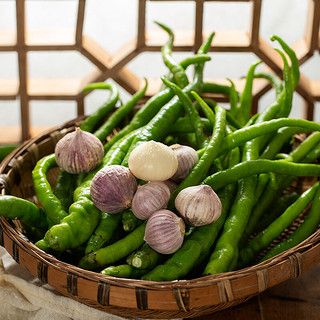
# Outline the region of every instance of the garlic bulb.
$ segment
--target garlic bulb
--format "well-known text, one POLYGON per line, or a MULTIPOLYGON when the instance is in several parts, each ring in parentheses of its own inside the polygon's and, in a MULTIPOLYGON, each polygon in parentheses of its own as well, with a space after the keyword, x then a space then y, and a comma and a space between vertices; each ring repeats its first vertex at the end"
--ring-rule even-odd
POLYGON ((184 221, 179 217, 175 214, 168 210, 164 209, 155 212, 150 216, 147 222, 146 226, 144 239, 149 246, 156 251, 162 254, 169 254, 173 253, 179 249, 182 245, 184 239, 185 227, 184 221))
POLYGON ((179 192, 175 200, 175 206, 179 213, 187 223, 193 226, 200 226, 204 225, 209 224, 215 221, 220 217, 222 209, 222 205, 220 200, 217 194, 213 190, 210 186, 206 185, 198 185, 185 188, 179 192))
POLYGON ((57 163, 59 167, 68 172, 74 174, 86 173, 94 169, 102 162, 104 155, 104 149, 103 145, 99 139, 92 134, 88 132, 84 131, 77 127, 74 132, 66 134, 63 138, 59 140, 55 147, 55 158, 57 163))
POLYGON ((173 182, 175 181, 170 180, 166 180, 162 182, 164 183, 168 186, 170 193, 171 194, 177 187, 178 186, 177 183, 173 182))
POLYGON ((198 161, 199 159, 198 154, 194 148, 184 145, 174 144, 169 147, 175 152, 178 160, 178 168, 176 172, 170 179, 176 182, 180 182, 181 181, 187 176, 198 161))
POLYGON ((146 184, 139 186, 133 198, 132 203, 132 211, 136 217, 142 220, 148 219, 151 214, 156 211, 162 209, 166 208, 168 202, 170 197, 170 191, 168 187, 164 182, 156 181, 151 181, 146 184))
POLYGON ((173 176, 176 171, 178 167, 178 161, 176 156, 172 149, 162 143, 153 141, 150 141, 143 143, 134 149, 131 153, 128 160, 128 164, 129 168, 134 175, 138 178, 147 181, 163 181, 168 179, 173 176))
POLYGON ((104 212, 111 213, 118 213, 130 207, 132 202, 133 197, 137 189, 137 181, 128 168, 120 165, 113 165, 109 166, 105 166, 103 169, 99 170, 92 180, 90 190, 91 199, 97 208, 104 212))

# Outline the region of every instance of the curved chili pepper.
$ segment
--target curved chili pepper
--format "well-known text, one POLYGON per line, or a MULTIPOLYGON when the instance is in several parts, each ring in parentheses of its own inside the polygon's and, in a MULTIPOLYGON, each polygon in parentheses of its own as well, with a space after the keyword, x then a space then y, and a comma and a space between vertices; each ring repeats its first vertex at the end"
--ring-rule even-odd
POLYGON ((86 92, 90 90, 99 89, 106 89, 110 90, 110 95, 107 101, 100 107, 88 117, 84 120, 80 127, 82 130, 92 132, 94 128, 98 123, 100 121, 114 108, 119 98, 119 94, 117 86, 112 83, 108 83, 100 82, 98 83, 93 83, 86 86, 83 90, 83 92, 86 92))
POLYGON ((223 171, 218 172, 206 178, 203 182, 203 184, 207 184, 211 186, 214 190, 218 190, 222 188, 227 184, 232 183, 250 175, 264 173, 269 172, 273 172, 277 174, 289 175, 294 176, 320 176, 320 169, 319 165, 313 164, 292 163, 290 162, 279 160, 267 160, 259 159, 255 160, 243 162, 230 169, 223 171))
POLYGON ((282 233, 284 229, 288 227, 292 222, 307 206, 312 200, 315 196, 317 190, 319 186, 319 183, 316 183, 301 195, 292 205, 287 208, 283 214, 274 221, 265 229, 261 232, 248 243, 247 246, 240 250, 239 254, 238 267, 241 268, 250 264, 257 257, 258 253, 268 246, 268 245, 282 233))
POLYGON ((120 278, 138 279, 150 270, 140 269, 139 269, 127 264, 121 264, 123 265, 111 266, 110 266, 102 270, 100 273, 104 275, 120 278))
POLYGON ((63 251, 70 248, 76 248, 87 241, 94 231, 99 221, 101 212, 94 205, 90 198, 90 181, 88 181, 82 185, 80 191, 77 187, 76 197, 74 197, 74 203, 70 206, 68 215, 62 219, 61 223, 53 225, 46 233, 44 239, 53 250, 58 251, 63 251))
POLYGON ((146 223, 144 223, 135 229, 123 238, 114 243, 90 253, 86 254, 79 262, 79 267, 90 270, 93 270, 110 265, 127 256, 132 252, 140 247, 144 242, 143 237, 144 239, 145 227, 146 223))
POLYGON ((18 219, 34 227, 42 229, 46 229, 48 227, 48 223, 47 218, 45 213, 42 209, 32 202, 15 196, 9 195, 0 195, 0 215, 5 217, 9 219, 18 219))
POLYGON ((181 90, 178 86, 162 77, 162 80, 164 84, 168 87, 173 90, 180 100, 189 118, 196 136, 197 145, 197 149, 205 147, 207 145, 208 139, 206 136, 204 132, 204 128, 200 117, 191 100, 187 94, 181 90))
MULTIPOLYGON (((246 228, 242 236, 240 248, 248 241, 250 236, 253 232, 261 216, 276 200, 285 188, 286 188, 291 184, 295 177, 289 173, 289 176, 281 176, 276 178, 276 188, 273 187, 271 183, 267 184, 263 192, 252 211, 251 215, 246 228)), ((295 149, 288 154, 294 162, 305 162, 304 158, 310 153, 314 146, 319 144, 320 134, 319 132, 315 132, 308 137, 295 149)), ((312 162, 317 158, 312 158, 310 162, 312 162)), ((317 155, 315 152, 315 156, 317 155)))
POLYGON ((255 63, 250 67, 246 77, 246 81, 244 89, 240 97, 239 105, 238 107, 235 115, 240 123, 243 125, 249 120, 251 114, 252 104, 252 91, 254 75, 255 68, 262 62, 260 61, 259 61, 255 63))
POLYGON ((46 214, 49 220, 54 224, 60 223, 62 219, 68 215, 68 214, 64 209, 59 199, 55 196, 51 187, 47 179, 46 175, 49 170, 57 166, 54 153, 44 157, 38 161, 32 172, 32 176, 34 184, 35 193, 39 201, 43 207, 46 214))
POLYGON ((174 34, 172 30, 170 28, 163 24, 158 22, 154 22, 169 34, 169 38, 167 42, 161 49, 163 60, 165 64, 169 69, 173 75, 175 80, 176 80, 177 85, 181 88, 183 88, 189 84, 188 78, 183 67, 173 59, 172 54, 172 48, 174 40, 174 34))
POLYGON ((271 258, 280 253, 284 251, 294 247, 310 236, 316 229, 320 222, 320 217, 319 213, 320 207, 320 187, 318 186, 312 205, 305 220, 285 241, 281 242, 275 246, 270 250, 267 253, 259 262, 261 262, 271 258))
POLYGON ((102 247, 107 245, 111 240, 120 225, 122 217, 122 213, 116 214, 109 214, 105 212, 102 212, 99 222, 96 228, 93 233, 88 240, 86 246, 85 250, 85 254, 96 250, 102 247))
POLYGON ((134 94, 128 102, 123 105, 113 112, 103 124, 93 133, 99 140, 103 142, 116 126, 122 121, 125 116, 129 114, 136 105, 137 104, 139 100, 143 98, 147 89, 148 83, 148 82, 145 78, 145 86, 140 90, 134 94))

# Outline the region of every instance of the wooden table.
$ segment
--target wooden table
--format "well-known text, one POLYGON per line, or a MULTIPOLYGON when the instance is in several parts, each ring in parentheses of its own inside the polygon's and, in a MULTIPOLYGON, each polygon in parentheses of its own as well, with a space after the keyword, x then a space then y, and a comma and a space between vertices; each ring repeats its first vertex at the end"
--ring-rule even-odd
POLYGON ((320 264, 319 264, 298 278, 290 280, 270 289, 246 302, 242 304, 210 315, 194 318, 198 320, 271 320, 316 320, 320 319, 320 264))

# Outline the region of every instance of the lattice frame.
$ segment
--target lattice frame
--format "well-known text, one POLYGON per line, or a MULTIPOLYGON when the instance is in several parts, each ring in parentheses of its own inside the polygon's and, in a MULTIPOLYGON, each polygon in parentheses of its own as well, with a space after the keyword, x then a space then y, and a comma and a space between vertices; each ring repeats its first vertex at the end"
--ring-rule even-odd
MULTIPOLYGON (((36 36, 31 42, 32 35, 26 28, 25 0, 16 0, 16 39, 12 39, 10 34, 0 46, 0 52, 17 52, 18 62, 19 78, 14 80, 0 79, 0 100, 12 100, 20 98, 20 107, 21 119, 20 136, 13 138, 20 141, 28 139, 33 135, 33 128, 30 122, 30 100, 68 100, 75 101, 77 105, 77 114, 82 115, 85 111, 84 94, 80 91, 86 84, 111 78, 131 94, 137 91, 145 83, 125 66, 143 52, 159 52, 166 39, 166 33, 146 30, 146 1, 156 1, 161 2, 165 0, 138 0, 138 12, 137 35, 121 49, 112 55, 94 40, 83 33, 86 0, 78 0, 76 29, 73 43, 58 42, 52 43, 37 42, 36 36), (43 79, 39 80, 30 78, 28 72, 27 53, 31 51, 77 51, 94 64, 96 69, 84 78, 77 81, 73 79, 43 79), (55 87, 54 91, 49 91, 51 87, 55 87)), ((217 30, 210 52, 251 52, 264 62, 268 68, 282 77, 282 63, 281 59, 274 49, 260 34, 260 23, 262 0, 232 0, 236 2, 248 2, 252 3, 250 31, 229 31, 217 30)), ((297 41, 293 46, 301 65, 312 57, 315 51, 320 49, 319 41, 320 5, 320 0, 308 0, 308 13, 304 37, 297 41)), ((193 1, 195 5, 195 20, 194 29, 176 33, 174 51, 187 52, 195 52, 203 41, 208 35, 210 31, 203 29, 204 4, 211 1, 222 2, 233 1, 231 0, 172 0, 184 2, 193 1)), ((305 104, 303 118, 313 119, 315 102, 320 100, 320 80, 311 80, 302 74, 296 91, 302 96, 305 104)), ((255 111, 259 100, 271 87, 264 79, 257 79, 254 84, 253 93, 255 111)), ((148 92, 149 97, 159 89, 159 81, 150 81, 148 92)), ((237 89, 241 91, 243 85, 243 81, 235 79, 237 89)), ((213 97, 219 101, 225 101, 226 97, 218 96, 213 97)))

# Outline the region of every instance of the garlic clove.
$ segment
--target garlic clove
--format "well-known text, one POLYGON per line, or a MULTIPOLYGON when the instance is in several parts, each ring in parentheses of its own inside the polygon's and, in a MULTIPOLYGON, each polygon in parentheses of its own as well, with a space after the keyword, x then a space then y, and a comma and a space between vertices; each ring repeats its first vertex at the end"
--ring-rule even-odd
POLYGON ((178 167, 178 161, 176 156, 172 149, 162 143, 153 141, 148 141, 137 146, 131 153, 128 160, 128 164, 129 168, 134 175, 138 178, 147 181, 163 181, 171 178, 176 171, 178 167))
POLYGON ((97 172, 91 183, 90 191, 91 199, 97 208, 104 212, 111 213, 118 213, 130 207, 132 202, 133 197, 137 189, 137 181, 128 168, 120 165, 112 165, 110 166, 106 166, 97 172))
POLYGON ((162 254, 171 254, 175 252, 182 246, 184 238, 185 228, 185 224, 183 220, 171 211, 163 209, 153 213, 149 218, 146 224, 145 234, 144 239, 149 246, 156 251, 162 254))
POLYGON ((197 151, 191 147, 184 145, 176 144, 174 144, 169 147, 173 150, 177 157, 178 161, 178 166, 177 170, 173 176, 170 179, 176 182, 181 182, 190 172, 196 164, 198 162, 199 158, 197 151))
POLYGON ((92 134, 88 132, 84 131, 77 127, 74 132, 69 133, 59 140, 55 147, 55 158, 57 163, 59 167, 68 172, 72 174, 76 174, 85 173, 89 172, 96 168, 102 161, 104 156, 104 149, 103 145, 99 139, 92 134))
POLYGON ((132 203, 132 211, 136 217, 142 220, 148 219, 151 214, 156 211, 162 209, 166 208, 168 202, 170 197, 170 191, 168 187, 164 182, 156 181, 151 181, 146 184, 139 186, 133 198, 132 203))
POLYGON ((206 185, 198 185, 185 188, 179 192, 175 200, 175 206, 177 210, 182 217, 185 221, 187 223, 193 226, 200 226, 204 225, 209 224, 215 221, 220 217, 222 209, 222 205, 220 200, 217 194, 213 190, 210 186, 206 185))

